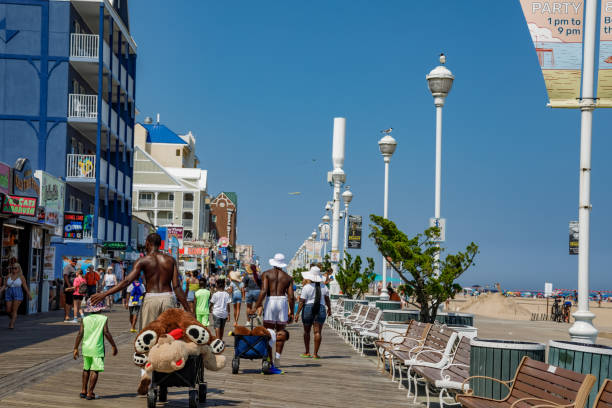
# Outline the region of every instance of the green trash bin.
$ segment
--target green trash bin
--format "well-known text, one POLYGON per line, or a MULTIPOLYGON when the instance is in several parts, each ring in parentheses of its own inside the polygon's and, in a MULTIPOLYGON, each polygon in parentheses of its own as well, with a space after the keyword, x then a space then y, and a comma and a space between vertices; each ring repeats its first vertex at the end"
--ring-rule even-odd
POLYGON ((331 300, 336 300, 341 298, 345 298, 347 297, 346 295, 336 294, 331 294, 330 297, 331 300))
POLYGON ((379 300, 380 298, 380 296, 378 295, 365 295, 365 299, 369 302, 374 302, 379 300))
MULTIPOLYGON (((470 376, 485 376, 494 378, 499 380, 506 381, 513 379, 517 368, 524 355, 532 359, 539 361, 544 362, 546 345, 541 343, 506 340, 483 339, 475 338, 471 340, 470 369, 470 376)), ((483 379, 474 379, 470 381, 470 386, 476 396, 498 399, 502 399, 508 394, 508 388, 494 381, 483 379)))
POLYGON ((437 314, 436 319, 439 323, 450 325, 460 325, 473 326, 474 320, 474 315, 466 313, 446 312, 441 312, 437 314))
POLYGON ((418 322, 419 316, 419 310, 383 310, 383 320, 389 322, 397 322, 401 323, 410 321, 411 320, 417 320, 418 322))
POLYGON ((590 393, 586 406, 591 407, 595 399, 601 385, 606 378, 612 378, 612 347, 601 345, 568 341, 550 340, 548 344, 548 364, 553 365, 576 372, 584 374, 593 374, 597 380, 590 393))
POLYGON ((386 310, 400 310, 401 308, 401 302, 399 301, 383 301, 380 300, 376 301, 376 307, 383 311, 386 310))

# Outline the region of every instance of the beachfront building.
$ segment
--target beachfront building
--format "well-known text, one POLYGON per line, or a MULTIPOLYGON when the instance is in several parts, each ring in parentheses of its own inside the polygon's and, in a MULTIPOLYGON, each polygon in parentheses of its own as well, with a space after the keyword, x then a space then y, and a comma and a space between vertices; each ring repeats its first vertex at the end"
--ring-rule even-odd
POLYGON ((82 234, 65 234, 52 240, 55 249, 55 277, 61 277, 63 256, 94 257, 101 254, 105 242, 128 242, 130 238, 132 187, 133 132, 135 113, 136 45, 129 31, 128 0, 63 0, 0 0, 0 161, 15 163, 18 158, 29 158, 33 169, 40 170, 66 182, 65 201, 65 214, 82 223, 82 234))
POLYGON ((195 137, 190 133, 180 136, 161 123, 150 123, 137 124, 135 131, 135 148, 133 193, 135 198, 133 206, 133 211, 146 212, 155 227, 168 226, 182 226, 184 230, 184 241, 201 240, 209 235, 209 208, 206 204, 207 196, 207 171, 192 166, 199 164, 195 151, 195 137))

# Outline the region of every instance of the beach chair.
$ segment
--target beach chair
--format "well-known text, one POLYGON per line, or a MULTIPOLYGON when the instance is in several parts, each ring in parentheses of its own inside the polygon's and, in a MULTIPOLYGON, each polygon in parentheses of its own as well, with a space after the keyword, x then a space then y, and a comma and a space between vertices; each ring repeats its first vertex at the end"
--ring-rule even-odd
POLYGON ((357 344, 356 346, 357 338, 357 334, 359 329, 367 325, 373 321, 378 313, 379 310, 375 307, 368 307, 366 313, 364 317, 361 321, 355 322, 347 326, 347 332, 348 330, 347 337, 349 342, 354 349, 357 350, 357 344))
POLYGON ((463 336, 457 345, 450 363, 442 368, 438 368, 421 366, 412 367, 415 392, 414 399, 416 403, 418 383, 425 383, 426 401, 428 408, 430 405, 430 399, 429 395, 430 389, 439 391, 439 407, 443 408, 445 404, 445 398, 453 398, 453 402, 450 404, 456 404, 453 397, 449 393, 466 392, 469 390, 469 384, 464 382, 469 376, 469 370, 471 346, 469 337, 463 336))
POLYGON ((454 348, 458 337, 457 332, 445 326, 433 326, 429 331, 424 343, 409 350, 404 349, 400 347, 395 347, 389 351, 393 373, 392 380, 395 376, 395 366, 399 374, 399 381, 398 388, 401 388, 403 383, 403 370, 405 367, 408 384, 408 395, 410 395, 412 377, 411 372, 414 367, 419 366, 438 368, 442 368, 448 364, 452 357, 454 348))
MULTIPOLYGON (((428 333, 432 326, 432 324, 419 322, 411 320, 407 329, 405 335, 399 335, 392 337, 389 341, 381 340, 375 342, 378 358, 378 363, 382 363, 381 371, 384 372, 386 365, 386 361, 389 356, 389 350, 398 345, 401 345, 408 349, 414 348, 416 346, 423 344, 428 333)), ((385 334, 381 333, 381 337, 385 334)))
POLYGON ((524 356, 517 368, 515 376, 512 380, 504 381, 484 376, 475 376, 467 378, 463 384, 467 384, 472 378, 480 378, 500 383, 510 390, 504 399, 498 400, 470 395, 471 391, 456 396, 456 401, 460 403, 463 407, 476 408, 494 407, 503 408, 543 407, 550 408, 584 408, 590 391, 597 379, 591 374, 582 374, 534 360, 524 356))
POLYGON ((345 342, 349 342, 348 341, 349 330, 352 324, 360 323, 364 321, 370 306, 365 305, 361 305, 361 307, 358 313, 355 317, 351 319, 347 318, 342 323, 341 335, 345 341, 345 342))
POLYGON ((364 354, 364 347, 374 345, 374 341, 379 338, 379 323, 383 315, 383 311, 377 308, 372 308, 374 318, 367 321, 362 326, 355 329, 357 340, 356 348, 363 357, 364 354))
POLYGON ((606 379, 602 385, 594 403, 592 408, 612 408, 612 379, 606 379))

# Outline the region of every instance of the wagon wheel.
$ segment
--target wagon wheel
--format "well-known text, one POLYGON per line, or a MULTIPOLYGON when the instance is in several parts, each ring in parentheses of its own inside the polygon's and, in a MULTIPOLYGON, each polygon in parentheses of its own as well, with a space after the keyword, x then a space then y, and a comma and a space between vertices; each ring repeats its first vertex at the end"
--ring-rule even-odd
POLYGON ((268 374, 271 367, 271 365, 269 361, 267 360, 262 360, 262 373, 264 374, 268 374))
POLYGON ((198 390, 189 390, 189 408, 199 408, 199 401, 198 390))
POLYGON ((147 396, 147 408, 154 408, 156 407, 157 397, 157 391, 155 388, 151 387, 148 391, 147 396))
POLYGON ((199 400, 202 404, 206 402, 207 392, 207 383, 205 382, 199 384, 198 392, 199 396, 199 400))
POLYGON ((239 370, 240 360, 236 358, 235 357, 232 361, 232 372, 233 374, 237 374, 239 370))
POLYGON ((159 391, 159 401, 162 402, 166 402, 167 400, 168 390, 167 386, 160 386, 159 391))

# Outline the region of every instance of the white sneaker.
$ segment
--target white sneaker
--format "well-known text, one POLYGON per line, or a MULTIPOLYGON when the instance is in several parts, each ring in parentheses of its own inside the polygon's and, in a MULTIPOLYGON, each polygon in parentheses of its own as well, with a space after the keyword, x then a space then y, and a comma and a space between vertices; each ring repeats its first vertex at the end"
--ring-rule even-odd
POLYGON ((70 323, 79 323, 79 322, 76 318, 72 320, 71 319, 70 323))

